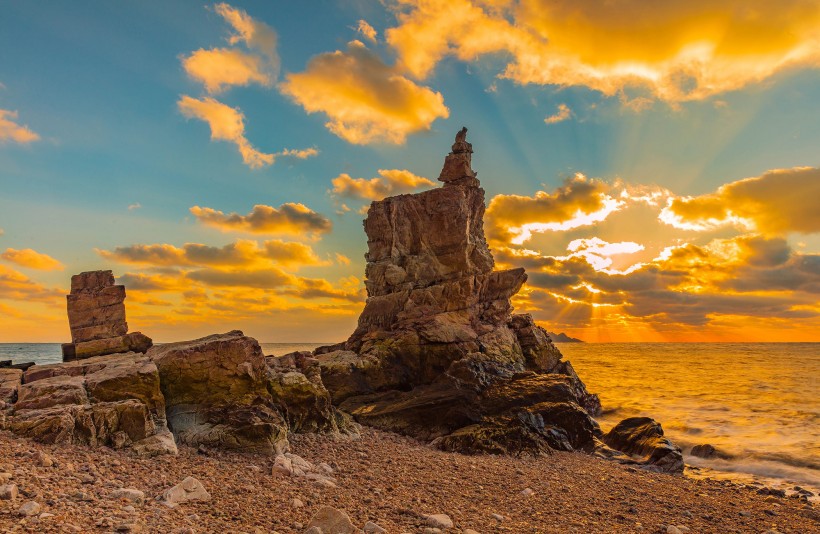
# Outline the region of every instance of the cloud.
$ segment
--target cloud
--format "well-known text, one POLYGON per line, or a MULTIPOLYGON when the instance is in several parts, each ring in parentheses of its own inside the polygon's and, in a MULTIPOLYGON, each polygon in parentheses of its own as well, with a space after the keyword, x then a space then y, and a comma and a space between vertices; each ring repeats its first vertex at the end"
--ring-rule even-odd
POLYGON ((544 121, 547 124, 555 124, 569 119, 572 115, 572 111, 566 104, 562 103, 558 107, 556 113, 552 115, 545 118, 544 121))
POLYGON ((356 31, 361 34, 364 38, 373 43, 377 43, 377 32, 367 21, 363 20, 359 20, 357 26, 356 31))
POLYGON ((314 147, 304 149, 285 149, 281 152, 276 155, 278 156, 290 158, 302 160, 317 156, 320 152, 314 147))
POLYGON ((261 57, 235 49, 216 48, 209 50, 199 49, 182 60, 183 67, 190 78, 203 84, 208 92, 216 95, 229 86, 245 86, 255 82, 266 87, 272 85, 276 75, 272 73, 261 57))
POLYGON ((539 191, 532 197, 516 195, 497 195, 490 202, 487 211, 487 227, 489 236, 493 239, 512 242, 519 245, 530 239, 533 233, 552 231, 564 231, 584 226, 589 226, 606 219, 610 214, 623 208, 625 201, 610 195, 610 186, 604 182, 587 178, 581 174, 577 174, 565 180, 563 185, 551 193, 539 191))
POLYGON ((142 208, 141 204, 138 201, 127 206, 127 209, 130 211, 136 210, 142 208))
POLYGON ((193 281, 200 282, 208 286, 219 287, 246 287, 262 289, 270 289, 290 284, 294 277, 276 268, 267 268, 258 270, 231 270, 203 269, 188 273, 187 277, 193 281))
POLYGON ((26 126, 21 125, 15 122, 18 116, 17 111, 6 110, 0 109, 0 144, 8 142, 14 142, 20 144, 27 144, 39 140, 40 136, 36 133, 26 126))
POLYGON ((32 280, 21 273, 10 268, 0 264, 0 299, 16 300, 26 302, 41 302, 51 304, 57 304, 61 299, 64 303, 64 291, 57 289, 50 289, 32 280))
POLYGON ((446 118, 450 115, 441 94, 413 82, 385 63, 359 41, 351 41, 347 50, 321 54, 312 58, 304 72, 288 74, 279 89, 310 113, 323 112, 329 117, 326 127, 333 133, 352 144, 367 144, 375 142, 402 144, 409 134, 427 130, 437 118, 446 118))
POLYGON ((278 71, 280 61, 277 51, 277 36, 275 31, 267 25, 252 18, 243 10, 231 6, 225 3, 220 3, 215 6, 216 13, 223 17, 232 27, 236 33, 230 36, 228 42, 233 45, 242 42, 249 48, 259 52, 267 59, 268 63, 278 71))
POLYGON ((762 82, 787 69, 820 67, 820 42, 816 30, 820 22, 820 4, 803 0, 763 1, 728 0, 718 3, 708 0, 663 2, 648 9, 644 0, 621 0, 603 3, 596 0, 506 0, 489 2, 462 0, 396 0, 398 26, 385 31, 386 42, 394 48, 403 67, 417 79, 425 79, 445 56, 473 63, 486 56, 509 58, 500 76, 524 84, 588 87, 609 96, 627 95, 625 102, 631 102, 630 92, 647 93, 637 98, 661 99, 670 102, 698 100, 762 82))
POLYGON ((117 247, 112 251, 96 250, 103 258, 121 263, 142 264, 153 266, 196 266, 249 267, 272 264, 293 267, 324 265, 329 264, 316 256, 311 247, 302 243, 277 240, 266 241, 260 246, 256 241, 239 239, 233 243, 218 247, 195 243, 187 243, 180 247, 169 244, 139 244, 123 247, 117 247))
POLYGON ((820 198, 820 169, 808 167, 772 170, 758 177, 748 178, 723 185, 713 193, 696 197, 684 197, 672 199, 659 215, 660 221, 677 228, 696 231, 705 231, 728 225, 734 225, 745 229, 773 235, 791 232, 809 233, 820 232, 820 210, 817 203, 820 198))
POLYGON ((46 254, 40 253, 32 249, 19 249, 7 248, 0 256, 4 260, 8 261, 22 267, 40 270, 64 270, 63 264, 57 260, 46 254))
POLYGON ((379 177, 369 179, 361 178, 353 178, 344 172, 332 180, 333 187, 331 193, 336 196, 348 198, 357 198, 371 200, 380 200, 391 195, 411 192, 424 187, 435 187, 436 183, 426 178, 418 176, 407 170, 391 169, 378 169, 379 177))
POLYGON ((310 234, 314 236, 330 232, 332 228, 331 220, 300 203, 284 203, 277 208, 265 205, 255 205, 249 214, 243 215, 234 212, 227 214, 210 208, 195 206, 190 208, 190 212, 202 223, 218 228, 224 231, 236 231, 260 234, 278 234, 299 235, 310 234))
POLYGON ((252 168, 258 168, 273 164, 276 155, 261 152, 255 149, 244 136, 244 115, 238 110, 221 103, 214 99, 209 97, 198 99, 183 95, 178 102, 178 108, 183 115, 188 118, 196 118, 207 122, 211 130, 211 139, 227 141, 236 144, 245 164, 252 168))

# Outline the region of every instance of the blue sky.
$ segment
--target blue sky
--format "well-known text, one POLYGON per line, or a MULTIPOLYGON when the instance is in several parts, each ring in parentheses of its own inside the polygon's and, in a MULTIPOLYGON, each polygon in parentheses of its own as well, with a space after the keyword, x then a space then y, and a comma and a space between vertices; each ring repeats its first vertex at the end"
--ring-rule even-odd
MULTIPOLYGON (((713 194, 720 186, 777 169, 820 166, 820 55, 816 32, 789 48, 773 37, 771 50, 745 49, 742 42, 723 58, 717 49, 702 59, 702 93, 673 94, 657 80, 670 59, 626 55, 619 64, 642 65, 626 83, 610 64, 593 64, 601 76, 591 83, 577 77, 583 66, 565 59, 564 71, 504 75, 509 64, 523 63, 519 20, 525 7, 542 10, 545 18, 564 16, 565 2, 524 2, 472 3, 452 2, 471 17, 471 30, 454 23, 446 48, 432 51, 421 24, 435 19, 415 2, 314 2, 234 2, 225 7, 273 30, 279 67, 270 71, 270 83, 229 84, 213 93, 187 71, 183 61, 199 50, 234 49, 250 56, 261 52, 228 40, 238 33, 213 5, 199 2, 2 2, 0 26, 0 109, 16 113, 12 123, 37 135, 35 141, 0 140, 0 251, 7 250, 4 275, 29 289, 0 291, 0 311, 16 318, 0 329, 0 341, 65 339, 62 299, 70 274, 104 267, 124 273, 186 277, 193 265, 157 264, 98 253, 136 245, 199 243, 219 248, 238 239, 283 239, 305 243, 319 259, 301 266, 287 265, 286 272, 339 287, 342 279, 361 289, 366 245, 358 209, 374 198, 334 193, 334 177, 378 179, 380 170, 404 170, 414 177, 393 185, 395 193, 421 189, 417 177, 436 178, 455 132, 464 124, 475 149, 474 166, 490 199, 515 195, 533 200, 539 190, 551 195, 566 182, 573 189, 577 172, 602 185, 595 194, 614 196, 620 183, 665 191, 663 201, 713 194), (411 87, 408 100, 395 103, 375 85, 380 108, 416 106, 419 95, 440 95, 447 114, 440 111, 396 134, 379 119, 374 138, 359 143, 330 130, 326 110, 308 113, 305 101, 334 96, 316 92, 306 84, 285 91, 290 75, 311 74, 310 58, 335 52, 358 62, 368 53, 411 87), (320 236, 257 234, 205 225, 189 212, 193 205, 246 215, 254 205, 278 206, 297 202, 332 221, 333 230, 320 236), (251 169, 232 142, 212 140, 208 122, 184 114, 179 103, 184 95, 200 100, 211 98, 244 114, 244 138, 261 153, 314 149, 318 152, 304 159, 280 156, 271 164, 251 169), (503 44, 475 46, 470 32, 486 23, 503 44), (725 65, 766 64, 756 76, 719 75, 725 65), (29 249, 58 261, 62 268, 48 269, 13 252, 29 249), (413 44, 385 37, 388 28, 420 34, 413 44), (413 56, 423 53, 435 58, 432 70, 412 67, 413 56), (782 67, 775 59, 802 50, 802 59, 782 67), (375 41, 360 30, 362 20, 376 31, 375 41), (544 120, 567 109, 561 121, 544 120)), ((188 282, 153 299, 166 304, 129 303, 130 323, 164 340, 240 326, 265 341, 336 341, 352 328, 364 297, 304 298, 277 294, 245 311, 239 303, 251 291, 268 292, 264 287, 193 286, 188 282), (209 305, 188 303, 179 292, 204 290, 209 305), (195 327, 184 320, 194 309, 203 312, 195 327), (282 315, 294 321, 277 328, 282 315), (316 325, 328 332, 316 339, 316 325)), ((636 207, 569 231, 541 231, 517 249, 511 242, 490 238, 494 250, 509 249, 498 264, 516 264, 516 257, 564 258, 569 241, 597 237, 611 243, 636 242, 645 247, 640 262, 649 263, 667 246, 721 248, 715 241, 749 238, 784 241, 793 263, 820 252, 818 230, 811 222, 800 228, 724 224, 697 233, 657 222, 660 205, 653 209, 636 207)), ((743 338, 744 308, 771 293, 759 287, 735 296, 746 304, 718 315, 704 311, 699 319, 657 316, 631 301, 628 289, 610 290, 611 301, 620 305, 616 320, 597 317, 589 301, 557 286, 538 286, 530 279, 534 298, 521 299, 518 308, 532 312, 551 330, 561 329, 599 340, 630 339, 625 330, 641 331, 650 339, 673 339, 712 328, 711 340, 743 338), (558 306, 573 308, 558 319, 558 306)), ((792 323, 817 327, 816 271, 803 268, 808 284, 779 295, 771 317, 755 317, 755 324, 787 336, 792 323)), ((690 25, 702 1, 662 14, 621 2, 648 23, 690 25)), ((665 289, 697 295, 726 293, 726 281, 741 276, 734 270, 718 280, 705 273, 699 291, 679 281, 665 289)), ((544 37, 542 56, 582 46, 534 23, 528 34, 544 37)), ((807 190, 798 197, 820 211, 814 176, 796 181, 807 190)), ((593 16, 594 3, 579 3, 598 33, 611 31, 593 16)), ((555 221, 535 211, 532 220, 508 221, 511 226, 555 221)), ((616 251, 609 257, 623 270, 636 262, 616 251)), ((762 16, 775 6, 759 1, 762 16)), ((250 265, 238 263, 220 267, 236 270, 250 265)), ((487 214, 501 213, 502 199, 487 214)), ((528 271, 546 268, 532 261, 528 271)))

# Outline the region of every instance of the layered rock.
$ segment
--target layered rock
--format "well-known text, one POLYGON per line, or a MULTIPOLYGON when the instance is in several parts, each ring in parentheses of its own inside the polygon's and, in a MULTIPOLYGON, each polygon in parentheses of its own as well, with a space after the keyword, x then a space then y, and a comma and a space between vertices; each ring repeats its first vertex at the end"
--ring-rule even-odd
POLYGON ((166 425, 164 398, 160 390, 160 381, 157 367, 143 354, 127 353, 113 356, 94 357, 75 362, 32 367, 24 375, 7 426, 13 432, 46 443, 74 443, 117 448, 131 448, 139 453, 149 455, 177 452, 174 441, 166 425))
POLYGON ((18 369, 0 369, 0 409, 15 402, 17 398, 17 392, 22 379, 23 371, 18 369))
POLYGON ((371 204, 364 226, 368 237, 366 284, 368 299, 355 331, 345 344, 317 349, 323 381, 335 402, 361 422, 433 441, 446 450, 513 452, 521 450, 578 449, 591 450, 602 433, 590 415, 601 409, 596 396, 591 395, 541 327, 528 315, 513 315, 510 300, 528 279, 523 268, 494 271, 494 262, 483 233, 484 193, 471 166, 472 149, 463 128, 446 159, 440 178, 444 187, 416 194, 391 197, 371 204))
POLYGON ((152 344, 151 339, 139 332, 128 333, 124 303, 125 297, 125 286, 116 285, 112 271, 90 271, 73 276, 71 280, 71 292, 67 297, 67 306, 72 342, 62 345, 63 361, 69 361, 110 354, 130 352, 145 352, 152 344))
POLYGON ((630 455, 630 459, 622 460, 630 463, 634 463, 650 470, 669 473, 682 473, 684 469, 684 463, 681 449, 665 437, 661 424, 648 417, 634 417, 623 420, 602 437, 605 444, 612 448, 630 455))

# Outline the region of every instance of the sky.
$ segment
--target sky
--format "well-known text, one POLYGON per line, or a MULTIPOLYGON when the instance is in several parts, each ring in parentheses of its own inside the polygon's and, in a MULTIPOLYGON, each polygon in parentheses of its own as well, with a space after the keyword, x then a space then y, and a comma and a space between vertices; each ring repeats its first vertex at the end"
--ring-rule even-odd
POLYGON ((0 342, 69 342, 65 303, 72 273, 109 268, 126 287, 128 325, 162 343, 239 329, 263 342, 335 342, 347 339, 364 305, 365 236, 361 224, 371 200, 433 188, 456 132, 465 125, 474 150, 473 165, 486 192, 485 231, 498 268, 525 266, 530 279, 512 304, 550 330, 597 342, 666 341, 820 341, 820 4, 812 0, 670 0, 659 4, 635 0, 345 0, 230 2, 0 2, 0 342))

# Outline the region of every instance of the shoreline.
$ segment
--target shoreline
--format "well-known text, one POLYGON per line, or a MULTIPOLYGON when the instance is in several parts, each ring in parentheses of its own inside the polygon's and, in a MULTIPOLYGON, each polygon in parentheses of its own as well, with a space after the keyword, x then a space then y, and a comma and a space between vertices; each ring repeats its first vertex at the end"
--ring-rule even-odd
POLYGON ((470 529, 480 532, 540 533, 567 532, 665 532, 668 525, 683 526, 693 532, 806 532, 820 528, 820 514, 814 506, 796 499, 762 495, 735 483, 653 473, 578 453, 559 452, 541 457, 469 456, 435 450, 410 438, 362 427, 360 438, 337 438, 307 434, 291 435, 291 451, 316 464, 324 461, 332 466, 338 487, 321 486, 305 478, 271 475, 272 456, 180 447, 180 455, 141 459, 130 452, 71 445, 51 447, 0 431, 0 473, 8 472, 21 493, 16 501, 0 500, 0 530, 14 532, 195 532, 303 533, 312 515, 324 504, 346 511, 357 528, 372 520, 389 533, 424 532, 424 514, 448 514, 455 524, 454 533, 470 529), (189 502, 170 509, 153 498, 188 476, 196 477, 213 496, 209 502, 189 502), (137 505, 111 497, 118 488, 134 488, 145 493, 145 504, 137 505), (16 511, 26 501, 36 501, 45 517, 22 518, 16 511), (51 467, 38 466, 37 456, 43 452, 55 462, 51 467), (528 487, 533 495, 521 494, 528 487))

